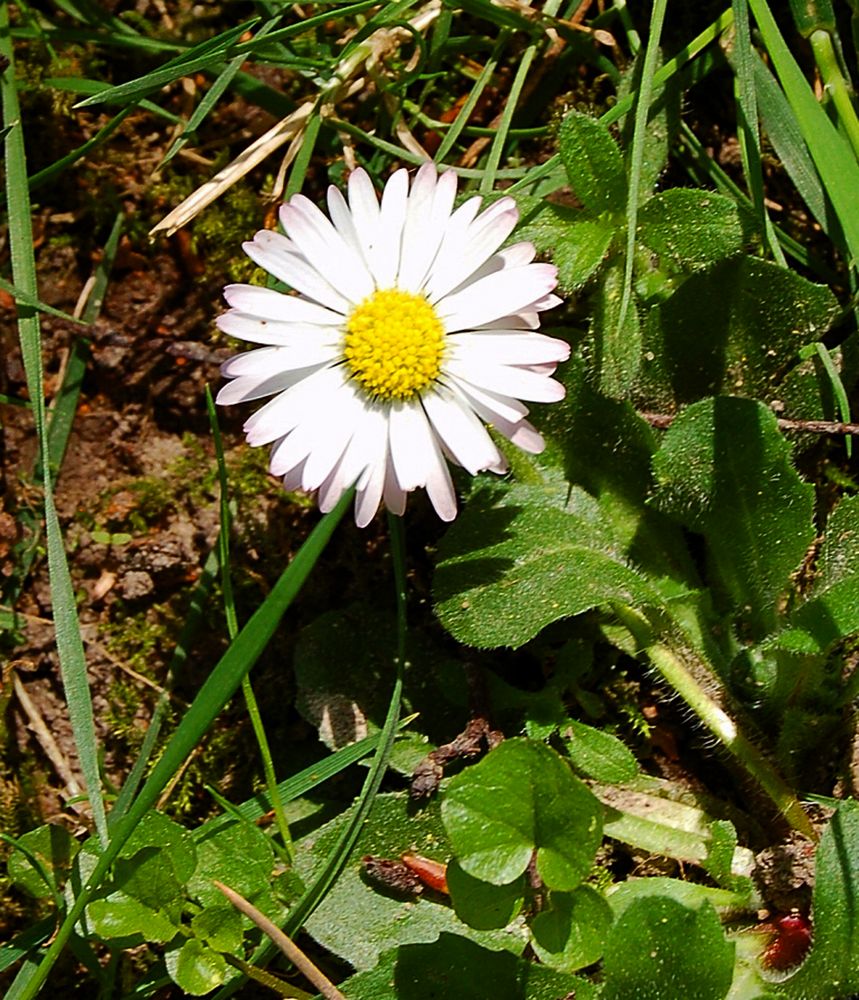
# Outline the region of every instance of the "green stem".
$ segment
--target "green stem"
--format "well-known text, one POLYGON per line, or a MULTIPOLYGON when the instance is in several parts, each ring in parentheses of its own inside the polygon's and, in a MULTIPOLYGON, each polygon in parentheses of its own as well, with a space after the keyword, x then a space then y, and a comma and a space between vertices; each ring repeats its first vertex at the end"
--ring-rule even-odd
POLYGON ((859 158, 859 122, 853 102, 850 84, 843 74, 834 47, 832 37, 827 31, 818 29, 813 32, 810 39, 816 62, 827 91, 830 94, 840 122, 856 156, 859 158))
MULTIPOLYGON (((815 842, 819 838, 797 797, 778 772, 749 739, 740 732, 735 722, 717 703, 694 676, 689 666, 680 655, 666 643, 655 639, 650 623, 630 607, 615 607, 616 614, 638 642, 642 652, 665 681, 683 700, 700 720, 766 793, 792 828, 815 842)), ((708 682, 711 687, 723 689, 720 681, 711 670, 708 682)))

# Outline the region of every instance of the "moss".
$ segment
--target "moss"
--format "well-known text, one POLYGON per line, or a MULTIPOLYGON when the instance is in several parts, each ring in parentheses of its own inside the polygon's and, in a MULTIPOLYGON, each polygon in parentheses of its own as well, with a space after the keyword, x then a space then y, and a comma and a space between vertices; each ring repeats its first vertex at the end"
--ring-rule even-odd
POLYGON ((105 627, 107 648, 113 655, 138 672, 152 679, 156 678, 157 672, 153 667, 157 664, 165 661, 172 651, 179 626, 176 613, 169 604, 160 602, 139 613, 123 615, 120 620, 113 621, 105 627))
POLYGON ((232 282, 248 282, 259 269, 241 250, 241 243, 250 238, 261 227, 262 219, 261 199, 249 184, 241 182, 229 189, 225 195, 194 221, 193 234, 196 250, 206 262, 209 270, 224 274, 232 282))

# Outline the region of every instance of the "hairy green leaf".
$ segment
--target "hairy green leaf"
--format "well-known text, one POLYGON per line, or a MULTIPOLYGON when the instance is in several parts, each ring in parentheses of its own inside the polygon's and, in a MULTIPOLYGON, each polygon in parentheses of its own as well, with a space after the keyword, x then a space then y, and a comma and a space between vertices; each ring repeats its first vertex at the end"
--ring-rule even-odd
POLYGON ((820 339, 838 313, 838 304, 828 287, 816 285, 793 272, 766 261, 743 256, 724 261, 685 280, 673 295, 649 313, 645 332, 644 357, 638 390, 649 405, 668 409, 719 392, 770 399, 778 396, 778 383, 786 362, 807 343, 820 339))
POLYGON ((189 938, 178 948, 166 951, 165 963, 171 978, 187 994, 194 996, 203 996, 224 982, 228 969, 225 959, 196 938, 189 938))
POLYGON ((639 766, 633 754, 619 739, 610 733, 574 720, 569 720, 562 730, 570 757, 576 767, 595 780, 609 784, 622 783, 634 779, 639 772, 639 766))
POLYGON ((495 483, 480 490, 440 544, 434 587, 438 613, 444 626, 460 641, 480 647, 520 646, 551 622, 616 600, 631 604, 657 600, 647 582, 629 565, 596 500, 577 488, 562 483, 550 488, 495 483))
POLYGON ((627 184, 623 160, 619 149, 607 127, 589 116, 572 110, 564 119, 558 134, 559 153, 567 174, 570 186, 584 206, 594 214, 611 213, 622 217, 626 207, 627 184))
POLYGON ((802 482, 790 462, 790 444, 782 437, 773 414, 761 403, 734 397, 716 397, 691 405, 675 419, 653 461, 658 485, 655 503, 688 527, 703 534, 709 543, 708 557, 717 575, 716 581, 731 604, 742 611, 757 632, 764 635, 773 626, 776 604, 814 537, 812 487, 802 482))
POLYGON ((13 848, 6 863, 8 875, 12 882, 36 898, 49 897, 67 878, 72 860, 79 849, 79 844, 64 827, 57 824, 46 824, 24 834, 16 842, 21 846, 13 848), (33 864, 30 855, 37 861, 51 882, 47 884, 41 871, 33 864))
POLYGON ((504 952, 490 951, 467 939, 443 932, 434 943, 408 945, 385 952, 377 968, 350 978, 341 988, 349 1000, 436 1000, 449 997, 461 1000, 556 1000, 560 997, 574 997, 578 1000, 595 1000, 599 994, 598 987, 579 977, 556 971, 504 952))
POLYGON ((640 208, 638 220, 638 239, 659 256, 663 264, 682 272, 699 270, 741 252, 751 237, 751 219, 742 211, 734 200, 718 194, 698 189, 674 188, 657 195, 640 208))
POLYGON ((812 949, 806 961, 791 979, 782 985, 783 993, 794 1000, 806 1000, 812 996, 817 1000, 841 1000, 859 991, 859 870, 859 802, 845 801, 839 805, 821 839, 816 858, 812 914, 814 933, 812 949))

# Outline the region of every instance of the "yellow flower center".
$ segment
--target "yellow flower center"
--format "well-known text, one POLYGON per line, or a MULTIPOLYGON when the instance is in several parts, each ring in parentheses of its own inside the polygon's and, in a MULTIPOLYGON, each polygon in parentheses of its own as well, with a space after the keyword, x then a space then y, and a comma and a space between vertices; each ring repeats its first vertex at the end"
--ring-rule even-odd
POLYGON ((352 376, 371 396, 386 400, 401 400, 408 399, 434 381, 440 373, 444 349, 445 331, 433 307, 421 296, 396 289, 377 290, 354 308, 346 323, 344 354, 352 376))

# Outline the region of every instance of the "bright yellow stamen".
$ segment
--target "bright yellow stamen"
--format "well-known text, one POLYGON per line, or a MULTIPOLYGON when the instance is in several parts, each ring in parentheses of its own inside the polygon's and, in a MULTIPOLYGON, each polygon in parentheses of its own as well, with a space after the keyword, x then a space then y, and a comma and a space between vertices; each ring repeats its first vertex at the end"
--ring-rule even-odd
POLYGON ((389 400, 408 399, 434 381, 439 375, 443 358, 445 334, 443 326, 432 306, 421 296, 396 289, 377 290, 357 306, 347 320, 344 353, 353 378, 373 397, 389 400))

